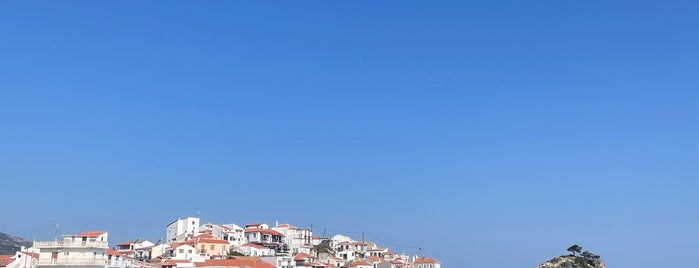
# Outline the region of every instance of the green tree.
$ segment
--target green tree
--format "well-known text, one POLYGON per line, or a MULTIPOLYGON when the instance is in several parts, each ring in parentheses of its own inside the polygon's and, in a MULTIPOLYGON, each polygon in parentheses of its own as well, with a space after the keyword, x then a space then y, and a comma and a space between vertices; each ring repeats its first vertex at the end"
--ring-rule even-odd
POLYGON ((244 254, 239 252, 232 249, 230 251, 229 249, 228 255, 229 257, 238 256, 247 256, 244 254))
POLYGON ((571 252, 573 256, 576 256, 576 253, 581 253, 582 249, 583 248, 576 244, 575 244, 571 246, 567 249, 567 251, 571 252))

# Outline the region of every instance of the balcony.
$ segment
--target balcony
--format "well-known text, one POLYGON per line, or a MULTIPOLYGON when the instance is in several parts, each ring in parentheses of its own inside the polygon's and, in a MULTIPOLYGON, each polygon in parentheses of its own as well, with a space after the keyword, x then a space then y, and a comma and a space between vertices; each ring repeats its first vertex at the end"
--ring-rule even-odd
POLYGON ((44 259, 39 259, 38 266, 63 266, 67 265, 78 266, 105 266, 107 262, 103 259, 44 259))
POLYGON ((34 247, 39 248, 108 248, 108 243, 100 241, 38 241, 34 243, 34 247))

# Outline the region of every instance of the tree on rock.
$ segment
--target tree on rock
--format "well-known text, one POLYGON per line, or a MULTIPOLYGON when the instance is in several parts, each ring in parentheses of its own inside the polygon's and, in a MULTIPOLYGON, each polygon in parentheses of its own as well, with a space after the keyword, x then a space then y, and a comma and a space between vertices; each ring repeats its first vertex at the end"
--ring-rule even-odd
POLYGON ((581 253, 582 249, 583 248, 576 244, 575 244, 571 246, 566 250, 570 252, 571 252, 573 256, 576 256, 576 253, 581 253))

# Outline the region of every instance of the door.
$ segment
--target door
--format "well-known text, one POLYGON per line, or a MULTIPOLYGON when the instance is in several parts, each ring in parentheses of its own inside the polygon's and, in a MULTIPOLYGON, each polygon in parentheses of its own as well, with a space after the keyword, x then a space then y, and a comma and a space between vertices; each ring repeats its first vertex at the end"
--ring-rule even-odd
POLYGON ((51 259, 51 264, 57 264, 57 262, 58 252, 52 252, 51 259))

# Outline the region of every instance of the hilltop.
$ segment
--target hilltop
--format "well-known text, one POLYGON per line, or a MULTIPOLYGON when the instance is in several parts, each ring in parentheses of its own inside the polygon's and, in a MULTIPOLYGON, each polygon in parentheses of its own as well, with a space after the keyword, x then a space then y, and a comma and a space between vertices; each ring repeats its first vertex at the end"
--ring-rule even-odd
POLYGON ((563 255, 556 257, 537 266, 534 268, 606 268, 599 255, 594 254, 587 251, 582 251, 582 247, 577 245, 573 245, 566 250, 569 251, 573 254, 563 255))
POLYGON ((22 238, 17 237, 0 232, 0 255, 6 255, 13 254, 23 246, 27 247, 31 247, 31 242, 22 238))

